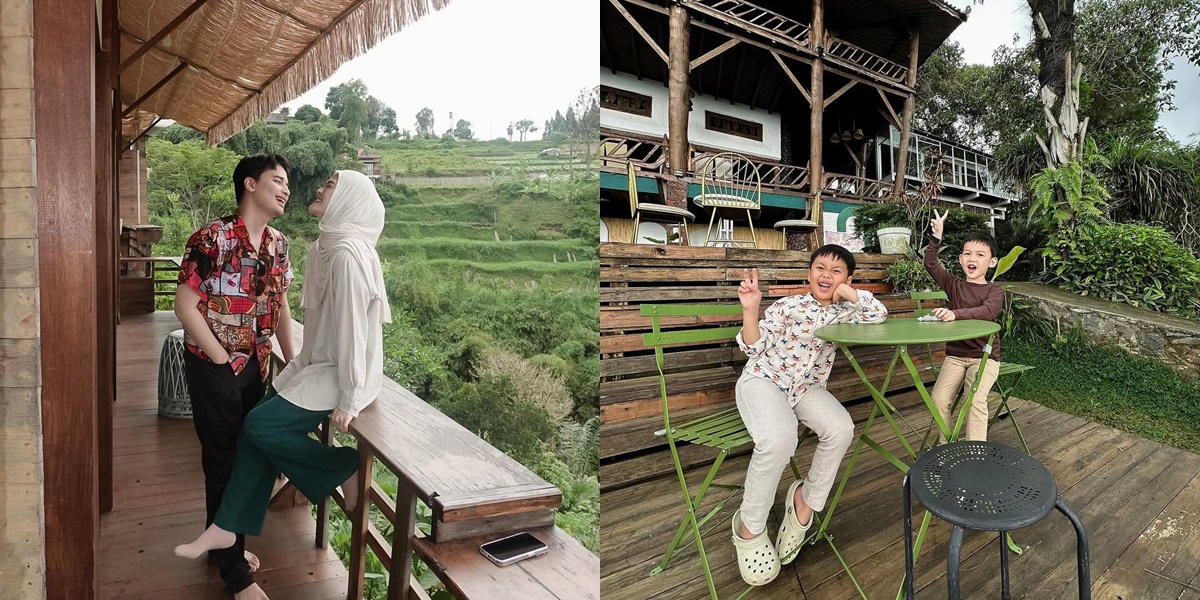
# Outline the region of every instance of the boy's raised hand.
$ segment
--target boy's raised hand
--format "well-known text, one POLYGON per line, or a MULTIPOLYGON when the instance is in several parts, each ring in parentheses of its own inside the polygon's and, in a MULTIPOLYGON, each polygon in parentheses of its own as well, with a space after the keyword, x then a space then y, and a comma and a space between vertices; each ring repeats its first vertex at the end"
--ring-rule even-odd
POLYGON ((934 217, 931 221, 931 227, 933 236, 940 241, 942 239, 943 235, 945 220, 949 213, 949 211, 939 214, 938 210, 934 208, 934 217))
POLYGON ((743 269, 743 280, 740 285, 738 291, 739 299, 744 310, 758 312, 762 299, 762 291, 759 289, 757 267, 752 269, 743 269))

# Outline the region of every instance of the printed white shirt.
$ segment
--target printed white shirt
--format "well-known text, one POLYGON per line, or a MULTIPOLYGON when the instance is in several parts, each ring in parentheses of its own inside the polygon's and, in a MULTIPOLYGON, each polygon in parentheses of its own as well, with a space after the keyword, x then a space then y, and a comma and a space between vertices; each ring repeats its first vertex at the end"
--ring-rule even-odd
POLYGON ((759 321, 760 339, 753 344, 746 344, 740 331, 736 339, 741 349, 750 358, 742 372, 773 381, 788 397, 790 405, 794 407, 802 396, 812 388, 826 386, 835 356, 836 343, 813 337, 813 331, 821 327, 838 323, 882 323, 887 317, 886 307, 869 292, 857 289, 859 299, 857 303, 841 302, 823 306, 810 294, 788 296, 773 303, 766 311, 763 319, 759 321))

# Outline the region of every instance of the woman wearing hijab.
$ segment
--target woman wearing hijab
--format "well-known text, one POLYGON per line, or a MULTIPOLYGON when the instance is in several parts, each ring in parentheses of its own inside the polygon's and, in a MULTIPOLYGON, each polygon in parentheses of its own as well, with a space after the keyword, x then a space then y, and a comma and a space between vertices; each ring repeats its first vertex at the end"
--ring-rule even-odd
POLYGON ((308 212, 319 218, 320 235, 307 256, 301 303, 305 310, 303 345, 297 357, 274 379, 276 394, 264 400, 247 415, 239 441, 233 472, 212 525, 195 542, 175 547, 175 555, 195 559, 205 552, 234 545, 235 534, 260 535, 275 481, 280 471, 312 502, 320 502, 341 484, 348 510, 353 510, 357 502, 359 456, 355 448, 327 446, 307 435, 328 415, 336 429, 348 432, 351 421, 378 396, 382 379, 382 324, 391 321, 380 262, 374 247, 384 227, 385 210, 371 180, 360 172, 343 170, 337 172, 322 186, 308 212))

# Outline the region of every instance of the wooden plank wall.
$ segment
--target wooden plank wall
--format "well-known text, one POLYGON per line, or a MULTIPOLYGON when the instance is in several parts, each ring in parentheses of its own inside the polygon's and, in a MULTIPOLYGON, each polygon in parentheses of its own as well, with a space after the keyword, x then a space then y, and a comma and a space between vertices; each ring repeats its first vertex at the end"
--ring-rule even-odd
MULTIPOLYGON (((641 303, 735 303, 743 268, 756 267, 765 290, 762 310, 783 296, 806 293, 810 252, 636 245, 607 242, 601 245, 601 381, 600 388, 602 489, 613 489, 668 472, 673 468, 663 439, 652 434, 662 428, 661 400, 653 350, 642 346, 642 335, 650 330, 650 319, 640 316, 641 303)), ((734 401, 733 387, 747 359, 733 342, 680 345, 665 350, 669 408, 674 419, 691 419, 730 407, 734 401)), ((885 282, 886 268, 899 256, 858 254, 853 286, 877 294, 889 310, 889 318, 912 318, 915 303, 906 297, 890 295, 891 285, 885 282)), ((830 376, 829 390, 851 408, 856 421, 865 420, 870 408, 868 392, 847 362, 839 357, 830 376)), ((892 347, 858 349, 854 354, 875 385, 880 385, 893 351, 892 347)), ((664 329, 737 325, 740 317, 663 319, 664 329)), ((686 447, 680 453, 685 464, 698 464, 713 458, 711 449, 686 447)), ((926 382, 933 381, 929 352, 912 352, 926 382)), ((889 389, 902 390, 912 387, 912 378, 901 366, 889 389)), ((932 347, 932 359, 939 364, 945 353, 942 346, 932 347)))

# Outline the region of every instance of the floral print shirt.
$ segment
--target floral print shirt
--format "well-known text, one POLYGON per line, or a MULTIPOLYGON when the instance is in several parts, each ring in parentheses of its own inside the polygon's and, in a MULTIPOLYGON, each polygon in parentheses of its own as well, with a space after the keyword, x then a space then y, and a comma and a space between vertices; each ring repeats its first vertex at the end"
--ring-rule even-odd
POLYGON ((794 407, 802 396, 815 387, 823 387, 827 384, 835 356, 836 343, 813 337, 813 331, 823 326, 838 323, 881 323, 886 319, 887 311, 885 306, 869 292, 857 289, 859 299, 858 303, 842 302, 823 306, 810 294, 789 296, 776 301, 766 310, 764 318, 759 321, 760 339, 753 344, 746 344, 740 331, 736 341, 749 360, 742 372, 770 380, 788 395, 789 404, 794 407))
MULTIPOLYGON (((235 374, 240 374, 254 355, 258 357, 261 378, 265 381, 269 373, 272 336, 275 332, 285 295, 294 277, 288 256, 288 240, 281 232, 269 226, 265 228, 261 242, 257 248, 251 242, 242 218, 235 214, 210 222, 191 236, 187 243, 180 269, 178 284, 191 286, 200 296, 199 309, 217 339, 230 355, 230 364, 235 374)), ((185 346, 203 360, 210 359, 185 332, 185 346)))

